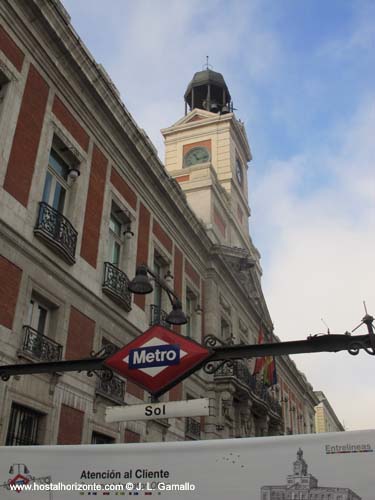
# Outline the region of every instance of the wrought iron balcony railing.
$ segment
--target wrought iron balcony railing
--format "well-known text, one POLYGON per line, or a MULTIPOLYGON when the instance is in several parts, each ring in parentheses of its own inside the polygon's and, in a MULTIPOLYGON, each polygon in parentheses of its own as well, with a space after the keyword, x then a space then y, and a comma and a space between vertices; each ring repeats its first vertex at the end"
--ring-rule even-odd
POLYGON ((185 422, 185 432, 186 436, 191 438, 194 439, 200 439, 201 435, 201 426, 200 421, 197 420, 191 417, 186 417, 185 422))
POLYGON ((158 324, 167 328, 171 328, 170 327, 169 323, 166 322, 167 313, 157 305, 153 304, 150 307, 150 326, 157 325, 159 325, 158 324))
POLYGON ((256 391, 258 382, 255 376, 253 376, 248 368, 243 361, 234 361, 232 362, 223 364, 215 373, 215 378, 222 377, 234 377, 245 385, 249 387, 254 391, 256 391))
POLYGON ((266 403, 271 410, 281 418, 282 416, 282 411, 281 406, 278 401, 271 396, 268 391, 268 387, 251 374, 249 369, 243 361, 237 360, 231 363, 227 363, 220 367, 215 374, 215 379, 227 377, 233 377, 245 386, 255 395, 266 403))
POLYGON ((44 202, 39 202, 39 209, 38 218, 34 229, 34 233, 41 238, 51 247, 63 257, 68 263, 73 264, 75 261, 75 254, 77 238, 77 232, 67 218, 65 217, 59 212, 44 202))
POLYGON ((128 289, 129 280, 126 274, 113 264, 109 262, 104 262, 104 279, 102 287, 103 292, 110 297, 127 311, 131 311, 131 293, 128 289))
POLYGON ((113 374, 113 377, 109 380, 104 377, 99 377, 97 380, 96 393, 112 401, 120 404, 124 404, 125 390, 125 381, 119 377, 113 374))
POLYGON ((53 340, 27 325, 23 327, 25 333, 22 348, 22 353, 30 356, 40 361, 58 361, 62 359, 62 346, 53 340))

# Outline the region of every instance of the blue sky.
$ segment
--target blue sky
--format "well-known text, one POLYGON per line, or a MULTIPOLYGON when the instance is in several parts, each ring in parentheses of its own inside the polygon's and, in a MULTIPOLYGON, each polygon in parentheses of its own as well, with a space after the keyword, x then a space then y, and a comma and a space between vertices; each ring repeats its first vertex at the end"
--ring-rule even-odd
MULTIPOLYGON (((322 316, 333 332, 342 333, 356 326, 364 313, 362 300, 366 299, 369 312, 375 315, 375 267, 374 263, 375 235, 375 57, 375 2, 371 0, 204 0, 63 0, 72 18, 72 24, 97 61, 104 66, 121 93, 122 99, 140 127, 144 128, 156 146, 162 160, 164 153, 160 130, 177 121, 184 113, 183 94, 194 72, 201 70, 208 54, 213 68, 223 74, 233 98, 237 117, 245 122, 254 159, 249 167, 249 197, 252 214, 250 225, 252 238, 262 254, 263 286, 277 334, 284 340, 304 338, 325 328, 321 321, 322 316)), ((342 420, 350 429, 374 427, 375 415, 372 380, 375 359, 363 353, 355 358, 346 353, 295 356, 299 369, 305 372, 315 389, 324 391, 342 420), (348 404, 348 394, 355 395, 355 404, 348 404)))

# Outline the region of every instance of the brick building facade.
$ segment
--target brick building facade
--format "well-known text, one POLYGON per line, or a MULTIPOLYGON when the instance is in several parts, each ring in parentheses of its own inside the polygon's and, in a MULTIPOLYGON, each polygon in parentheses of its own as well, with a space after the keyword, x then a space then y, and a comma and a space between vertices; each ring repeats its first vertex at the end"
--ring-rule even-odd
MULTIPOLYGON (((171 175, 158 158, 147 136, 136 124, 119 97, 119 93, 105 71, 97 64, 72 27, 69 16, 59 1, 35 0, 16 2, 6 0, 0 3, 0 272, 2 285, 0 292, 0 365, 47 360, 78 359, 99 351, 106 343, 123 346, 154 323, 163 322, 168 300, 157 287, 150 296, 131 296, 127 289, 128 280, 134 276, 136 265, 146 263, 163 277, 170 271, 175 292, 181 299, 189 318, 189 324, 176 330, 201 342, 206 333, 215 333, 222 341, 257 342, 260 323, 269 339, 274 337, 272 324, 261 289, 259 255, 248 234, 247 188, 232 208, 242 224, 239 240, 228 239, 234 226, 228 214, 228 196, 218 189, 212 224, 205 223, 182 185, 188 175, 171 175), (240 270, 237 264, 245 258, 255 262, 255 268, 240 270)), ((182 398, 210 397, 211 417, 108 424, 104 420, 104 410, 107 405, 148 401, 148 394, 132 383, 116 376, 109 382, 81 373, 23 376, 0 382, 0 444, 52 444, 154 441, 307 432, 313 431, 315 397, 309 384, 288 357, 278 360, 279 390, 270 391, 252 376, 248 363, 239 361, 228 371, 220 371, 211 377, 201 371, 170 391, 164 400, 178 400, 182 398), (290 403, 289 411, 281 409, 286 394, 290 403)), ((230 112, 235 127, 239 127, 236 117, 230 112)), ((193 123, 200 119, 192 116, 193 123)))

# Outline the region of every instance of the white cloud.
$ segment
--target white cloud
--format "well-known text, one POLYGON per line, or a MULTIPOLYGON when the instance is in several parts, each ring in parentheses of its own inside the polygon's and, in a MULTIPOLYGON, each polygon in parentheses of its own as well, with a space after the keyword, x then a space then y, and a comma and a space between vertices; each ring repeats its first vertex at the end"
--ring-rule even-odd
POLYGON ((117 34, 113 36, 115 44, 109 59, 109 64, 102 61, 112 79, 120 91, 124 101, 140 126, 145 129, 163 158, 163 144, 159 129, 169 126, 180 118, 184 111, 183 94, 195 71, 201 71, 208 54, 214 70, 219 71, 225 75, 233 75, 234 82, 233 87, 228 83, 234 94, 237 87, 243 87, 245 73, 247 81, 261 81, 275 73, 282 62, 281 44, 274 33, 266 29, 261 20, 262 3, 257 0, 251 2, 241 1, 231 2, 230 6, 224 2, 217 0, 202 2, 191 0, 189 2, 171 1, 140 0, 131 4, 131 9, 120 3, 116 15, 112 15, 111 22, 117 34), (240 71, 229 70, 230 65, 240 65, 240 71), (236 76, 242 81, 235 81, 236 76))
MULTIPOLYGON (((368 97, 351 121, 337 131, 338 148, 335 154, 324 149, 307 153, 284 162, 273 162, 263 179, 257 184, 254 194, 254 217, 257 226, 265 225, 267 233, 271 230, 263 244, 267 251, 264 281, 265 292, 277 334, 284 340, 305 338, 309 335, 327 330, 320 319, 327 321, 332 333, 343 333, 354 328, 364 315, 362 300, 366 299, 369 312, 375 314, 375 269, 374 260, 375 238, 375 144, 372 138, 375 127, 375 98, 368 97), (303 178, 318 165, 326 169, 331 182, 318 188, 304 189, 303 178)), ((373 393, 372 379, 375 358, 363 353, 356 359, 346 353, 335 354, 299 356, 295 358, 299 366, 306 374, 316 390, 323 390, 331 401, 339 417, 352 427, 371 427, 375 418, 375 402, 369 396, 373 393)), ((355 333, 366 333, 366 327, 355 333)))

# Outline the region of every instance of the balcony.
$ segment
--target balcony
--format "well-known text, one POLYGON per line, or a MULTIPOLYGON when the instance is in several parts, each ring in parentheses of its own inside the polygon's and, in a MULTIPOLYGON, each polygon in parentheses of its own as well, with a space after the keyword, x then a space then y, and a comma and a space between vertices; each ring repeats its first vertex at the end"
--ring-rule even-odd
POLYGON ((131 310, 131 293, 128 289, 129 280, 126 274, 118 268, 109 262, 104 262, 104 279, 102 287, 103 292, 124 309, 128 312, 131 310))
POLYGON ((257 383, 258 385, 258 392, 261 388, 256 378, 256 377, 251 374, 250 371, 243 361, 233 361, 231 364, 227 363, 220 367, 215 374, 215 378, 233 378, 237 380, 247 387, 251 388, 255 393, 257 390, 257 383))
POLYGON ((59 212, 44 202, 40 202, 38 218, 34 229, 34 233, 63 258, 68 264, 74 264, 75 260, 75 253, 77 238, 77 232, 67 218, 65 217, 59 212))
POLYGON ((156 325, 160 325, 166 328, 170 328, 170 324, 166 322, 167 313, 157 305, 153 304, 150 307, 150 326, 156 325))
POLYGON ((125 381, 119 377, 114 374, 110 381, 100 376, 97 380, 96 393, 97 394, 107 399, 119 404, 124 404, 125 390, 125 381))
POLYGON ((186 437, 191 439, 194 440, 200 439, 201 435, 201 426, 200 421, 195 419, 191 417, 186 417, 185 422, 185 431, 186 437))
POLYGON ((270 395, 268 387, 251 374, 249 369, 243 361, 233 361, 232 364, 225 364, 221 367, 218 370, 215 374, 215 381, 219 382, 224 379, 231 379, 236 384, 238 389, 250 396, 259 401, 271 411, 276 416, 277 420, 282 418, 282 408, 278 401, 270 395))
POLYGON ((25 325, 23 328, 25 333, 23 343, 21 350, 21 354, 29 356, 36 360, 49 362, 50 361, 57 361, 62 359, 62 345, 58 344, 58 343, 29 326, 25 325))

